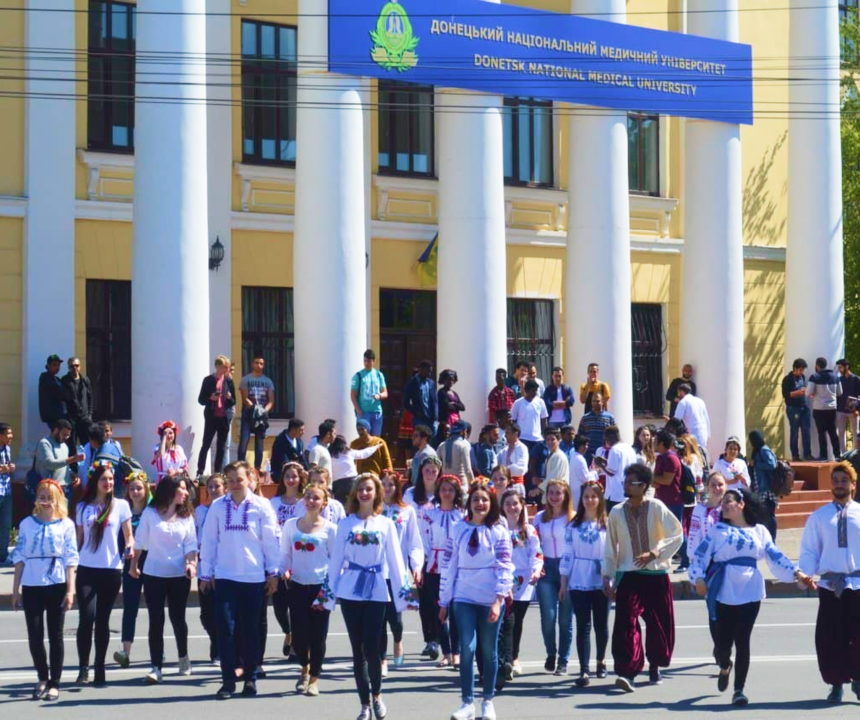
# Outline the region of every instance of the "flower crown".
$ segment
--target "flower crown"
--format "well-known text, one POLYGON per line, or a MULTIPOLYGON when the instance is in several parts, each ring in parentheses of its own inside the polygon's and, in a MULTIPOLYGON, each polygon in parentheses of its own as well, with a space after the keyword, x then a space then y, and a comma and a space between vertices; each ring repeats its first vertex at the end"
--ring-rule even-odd
POLYGON ((89 480, 93 479, 95 475, 97 470, 101 469, 105 469, 113 471, 115 467, 113 462, 109 460, 95 460, 91 465, 88 471, 87 475, 89 480))

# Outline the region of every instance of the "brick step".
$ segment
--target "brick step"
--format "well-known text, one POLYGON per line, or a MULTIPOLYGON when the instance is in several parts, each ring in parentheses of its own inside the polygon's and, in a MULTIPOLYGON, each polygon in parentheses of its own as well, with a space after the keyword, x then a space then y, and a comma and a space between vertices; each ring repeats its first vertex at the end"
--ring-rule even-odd
POLYGON ((832 493, 827 490, 799 490, 795 489, 791 495, 781 500, 780 503, 790 504, 797 502, 801 502, 816 501, 820 500, 827 501, 832 498, 832 493))
POLYGON ((817 501, 786 503, 781 503, 777 511, 777 516, 788 515, 802 513, 809 514, 822 507, 828 504, 828 500, 819 500, 817 501))
POLYGON ((809 513, 790 513, 784 515, 777 513, 778 530, 799 529, 804 527, 809 516, 809 513))

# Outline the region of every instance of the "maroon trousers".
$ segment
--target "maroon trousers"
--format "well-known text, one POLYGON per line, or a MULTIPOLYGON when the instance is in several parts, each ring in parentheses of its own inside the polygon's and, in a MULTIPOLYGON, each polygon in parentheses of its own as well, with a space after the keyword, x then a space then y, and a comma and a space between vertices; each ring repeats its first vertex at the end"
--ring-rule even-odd
POLYGON ((815 637, 819 668, 824 682, 830 685, 846 684, 855 681, 860 681, 860 591, 844 590, 839 599, 832 591, 819 587, 819 609, 817 619, 815 637))
POLYGON ((654 575, 632 572, 626 572, 617 587, 615 616, 612 643, 612 650, 616 675, 632 679, 643 670, 646 657, 650 665, 667 668, 671 662, 675 639, 674 610, 672 586, 668 574, 654 575), (647 630, 643 652, 642 635, 639 620, 640 616, 644 620, 647 630))

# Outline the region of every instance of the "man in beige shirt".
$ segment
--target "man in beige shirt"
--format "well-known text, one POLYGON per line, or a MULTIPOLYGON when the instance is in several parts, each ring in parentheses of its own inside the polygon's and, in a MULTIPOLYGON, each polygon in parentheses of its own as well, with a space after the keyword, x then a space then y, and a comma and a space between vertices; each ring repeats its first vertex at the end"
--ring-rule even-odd
POLYGON ((437 454, 443 465, 442 473, 458 476, 464 489, 468 489, 469 485, 474 479, 473 470, 471 464, 471 444, 464 438, 468 425, 463 421, 458 419, 450 429, 448 437, 437 449, 437 454))
POLYGON ((660 667, 668 667, 672 658, 675 631, 672 587, 669 575, 671 559, 683 542, 682 526, 665 504, 656 499, 646 500, 645 495, 651 484, 652 472, 646 465, 637 463, 627 467, 624 475, 624 502, 614 507, 609 516, 604 562, 604 591, 617 602, 612 642, 612 651, 617 675, 616 686, 627 692, 634 691, 634 677, 644 669, 646 657, 649 663, 649 679, 652 684, 662 683, 660 667), (639 622, 640 615, 648 626, 644 650, 639 622))

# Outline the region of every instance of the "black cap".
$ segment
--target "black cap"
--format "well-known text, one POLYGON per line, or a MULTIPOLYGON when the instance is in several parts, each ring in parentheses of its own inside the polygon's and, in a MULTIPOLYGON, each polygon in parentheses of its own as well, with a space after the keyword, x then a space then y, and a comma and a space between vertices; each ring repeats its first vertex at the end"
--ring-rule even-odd
POLYGON ((50 355, 49 355, 46 361, 46 364, 50 364, 54 362, 58 362, 62 363, 63 359, 58 356, 59 355, 54 354, 50 355))

